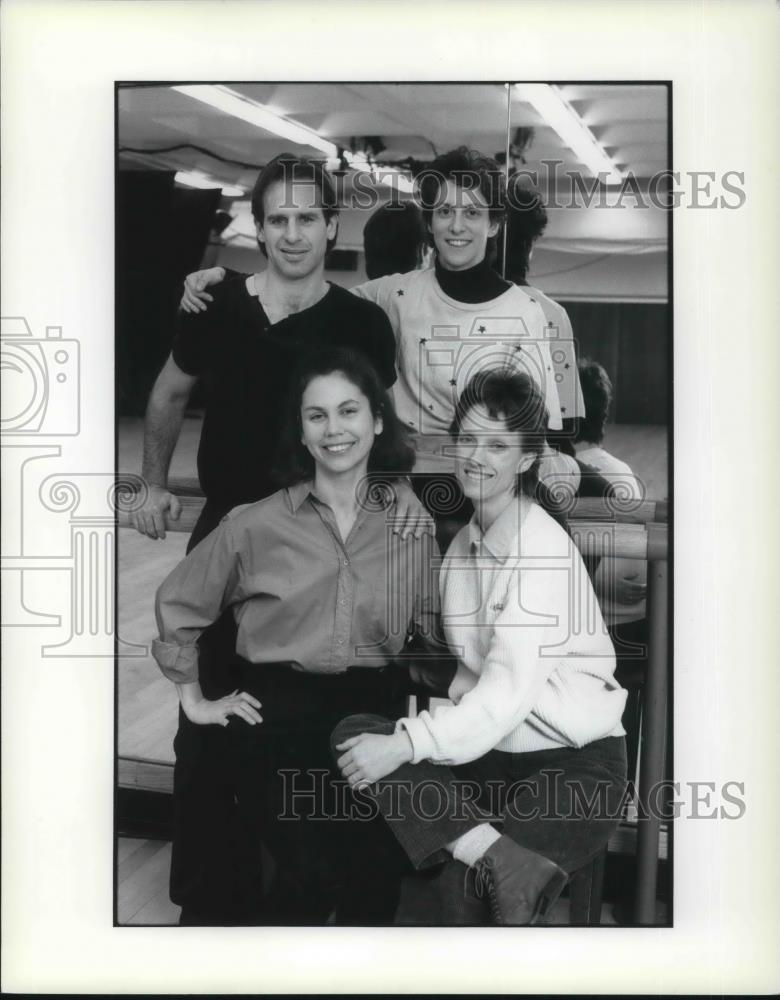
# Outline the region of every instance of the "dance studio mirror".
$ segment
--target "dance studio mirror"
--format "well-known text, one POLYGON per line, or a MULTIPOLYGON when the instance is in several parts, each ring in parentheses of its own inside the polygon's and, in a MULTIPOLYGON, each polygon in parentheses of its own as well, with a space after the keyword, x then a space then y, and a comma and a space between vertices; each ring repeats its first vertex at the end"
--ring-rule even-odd
MULTIPOLYGON (((601 603, 607 624, 627 627, 617 640, 619 656, 648 638, 632 628, 645 619, 657 563, 649 562, 647 537, 665 531, 670 496, 671 392, 670 214, 663 203, 668 188, 657 179, 669 169, 669 90, 664 84, 594 83, 529 84, 498 81, 487 83, 244 83, 118 84, 117 89, 117 259, 116 400, 118 473, 138 478, 144 459, 144 417, 153 385, 170 354, 185 277, 198 270, 219 267, 249 275, 265 270, 252 211, 252 191, 260 170, 282 152, 323 160, 340 202, 337 242, 325 259, 324 279, 349 290, 373 278, 364 240, 365 223, 380 206, 415 202, 418 177, 436 157, 462 146, 495 160, 507 186, 508 222, 488 248, 492 270, 543 304, 556 376, 570 385, 578 363, 582 395, 560 404, 565 449, 582 471, 582 498, 601 504, 602 494, 584 488, 592 481, 607 490, 604 509, 620 528, 628 523, 635 535, 613 543, 626 557, 622 597, 611 592, 601 603)), ((204 506, 196 466, 207 389, 198 382, 188 399, 167 482, 182 500, 180 523, 169 521, 164 540, 134 531, 130 516, 119 515, 117 628, 125 654, 117 660, 117 923, 175 925, 181 910, 168 896, 178 702, 175 688, 151 656, 155 590, 184 557, 195 511, 204 506)), ((657 824, 644 839, 632 803, 609 841, 608 865, 630 889, 607 897, 602 923, 666 922, 671 910, 666 876, 670 839, 665 821, 657 824)), ((642 698, 628 684, 631 717, 629 778, 652 765, 646 781, 667 776, 670 747, 665 709, 654 723, 647 762, 638 761, 642 698)), ((667 604, 653 635, 666 674, 667 604)), ((424 240, 409 267, 434 268, 433 250, 424 240)), ((554 922, 570 922, 565 905, 554 922)), ((236 427, 235 435, 250 435, 252 428, 236 427)))

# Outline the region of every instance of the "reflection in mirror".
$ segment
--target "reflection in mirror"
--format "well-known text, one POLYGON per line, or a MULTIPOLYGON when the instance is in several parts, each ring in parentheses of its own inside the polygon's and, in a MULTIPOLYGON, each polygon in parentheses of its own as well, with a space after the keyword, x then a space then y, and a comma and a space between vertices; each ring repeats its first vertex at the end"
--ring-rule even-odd
POLYGON ((629 467, 638 489, 651 499, 668 497, 668 419, 670 400, 670 315, 668 297, 668 213, 659 202, 650 179, 667 169, 667 90, 665 86, 594 84, 515 84, 510 87, 509 148, 510 200, 506 243, 507 277, 536 289, 564 307, 571 323, 578 359, 588 359, 588 421, 576 451, 604 473, 626 476, 629 467), (534 205, 532 192, 538 192, 540 205, 534 205))

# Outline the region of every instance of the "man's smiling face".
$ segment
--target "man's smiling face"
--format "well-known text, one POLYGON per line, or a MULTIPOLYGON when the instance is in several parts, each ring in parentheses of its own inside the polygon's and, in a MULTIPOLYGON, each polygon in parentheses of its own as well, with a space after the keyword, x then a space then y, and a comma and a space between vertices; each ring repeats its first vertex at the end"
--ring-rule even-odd
POLYGON ((264 218, 262 225, 256 223, 258 239, 265 245, 270 269, 289 280, 295 280, 307 277, 323 266, 329 240, 335 238, 338 224, 335 215, 327 221, 321 206, 318 188, 313 183, 279 181, 268 188, 263 197, 264 218))

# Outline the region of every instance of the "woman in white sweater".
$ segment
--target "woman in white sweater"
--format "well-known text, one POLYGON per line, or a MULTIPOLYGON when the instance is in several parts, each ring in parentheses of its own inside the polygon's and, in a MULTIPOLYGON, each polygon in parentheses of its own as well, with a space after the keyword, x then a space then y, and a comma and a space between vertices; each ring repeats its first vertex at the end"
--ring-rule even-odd
MULTIPOLYGON (((601 850, 618 821, 626 777, 624 729, 620 723, 626 695, 614 679, 614 653, 581 557, 565 530, 536 503, 538 462, 547 423, 546 407, 536 382, 523 373, 500 368, 475 375, 459 398, 452 427, 458 479, 476 514, 453 540, 442 566, 441 592, 445 634, 459 662, 447 694, 453 703, 392 724, 378 717, 354 716, 338 725, 332 740, 342 774, 354 789, 368 789, 416 869, 446 861, 442 884, 466 884, 466 900, 486 895, 495 923, 522 924, 542 921, 571 873, 601 850)), ((447 922, 478 921, 481 915, 461 900, 447 922)))

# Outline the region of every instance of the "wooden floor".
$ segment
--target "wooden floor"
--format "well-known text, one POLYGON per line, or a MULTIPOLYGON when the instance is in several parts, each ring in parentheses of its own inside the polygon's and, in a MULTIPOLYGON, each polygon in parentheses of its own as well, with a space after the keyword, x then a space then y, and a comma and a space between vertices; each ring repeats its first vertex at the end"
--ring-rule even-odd
MULTIPOLYGON (((168 896, 168 881, 170 865, 170 842, 162 841, 121 837, 118 843, 117 916, 119 925, 178 925, 180 908, 171 902, 168 896)), ((563 898, 557 902, 550 919, 551 925, 569 925, 569 899, 563 898)), ((616 925, 611 905, 605 903, 602 909, 601 926, 616 925)), ((406 912, 413 912, 415 906, 408 901, 412 885, 407 881, 403 889, 407 896, 405 906, 406 912)))
POLYGON ((171 902, 168 895, 168 880, 170 867, 171 845, 165 841, 121 837, 118 842, 117 903, 117 917, 119 925, 174 925, 178 923, 180 908, 171 902))

